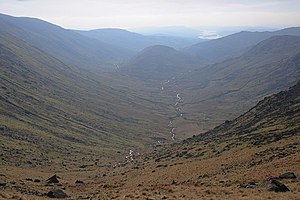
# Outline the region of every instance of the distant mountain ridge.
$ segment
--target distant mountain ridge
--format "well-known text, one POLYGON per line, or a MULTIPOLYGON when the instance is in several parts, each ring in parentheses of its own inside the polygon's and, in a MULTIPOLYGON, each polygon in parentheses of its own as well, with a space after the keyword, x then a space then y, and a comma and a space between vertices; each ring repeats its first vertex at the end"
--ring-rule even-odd
POLYGON ((226 60, 225 59, 239 56, 255 45, 264 40, 273 36, 281 35, 285 35, 300 36, 300 27, 293 27, 271 32, 254 32, 244 31, 227 36, 217 39, 208 41, 190 46, 191 47, 186 47, 183 51, 192 55, 199 57, 204 58, 214 63, 226 60))
POLYGON ((176 49, 180 49, 206 40, 199 39, 195 38, 180 37, 170 36, 153 36, 147 35, 147 36, 132 32, 123 29, 109 28, 105 28, 103 29, 99 29, 87 31, 75 31, 83 35, 112 45, 117 47, 117 46, 123 49, 126 49, 130 51, 137 52, 147 47, 157 45, 163 45, 172 47, 176 49))
POLYGON ((86 37, 71 30, 64 29, 58 26, 35 18, 19 17, 13 17, 6 15, 0 14, 0 33, 3 35, 10 35, 20 39, 45 52, 59 59, 67 64, 78 66, 84 68, 107 68, 117 63, 119 63, 133 55, 132 53, 119 47, 115 47, 109 44, 101 42, 97 40, 86 37))

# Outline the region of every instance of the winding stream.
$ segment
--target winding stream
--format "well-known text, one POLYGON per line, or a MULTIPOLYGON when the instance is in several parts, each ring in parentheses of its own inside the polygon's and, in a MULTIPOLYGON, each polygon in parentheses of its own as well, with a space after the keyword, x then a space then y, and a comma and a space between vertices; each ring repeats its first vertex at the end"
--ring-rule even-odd
MULTIPOLYGON (((177 117, 183 117, 183 113, 181 113, 181 110, 180 103, 184 103, 183 102, 182 98, 178 92, 174 91, 174 92, 178 93, 176 95, 176 101, 174 105, 175 111, 177 113, 177 117)), ((171 138, 174 142, 176 138, 175 130, 175 126, 174 128, 173 121, 175 120, 170 120, 167 126, 171 128, 170 132, 171 136, 171 138)), ((170 83, 170 80, 165 80, 167 81, 162 82, 162 85, 161 90, 163 91, 165 87, 164 86, 169 83, 170 83)), ((175 77, 172 77, 172 79, 175 79, 175 77)))

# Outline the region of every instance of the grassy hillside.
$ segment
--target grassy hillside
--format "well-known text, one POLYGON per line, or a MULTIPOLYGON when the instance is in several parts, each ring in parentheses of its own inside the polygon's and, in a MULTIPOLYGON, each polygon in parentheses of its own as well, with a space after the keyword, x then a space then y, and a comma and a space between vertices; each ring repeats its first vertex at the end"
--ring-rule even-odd
POLYGON ((58 26, 35 18, 17 17, 13 17, 6 15, 0 14, 0 24, 1 28, 0 31, 1 35, 8 35, 13 36, 28 43, 33 46, 59 59, 65 63, 71 65, 75 65, 83 68, 94 69, 108 68, 113 66, 117 63, 122 62, 133 54, 129 50, 125 50, 119 47, 116 47, 98 40, 89 38, 82 35, 71 30, 64 29, 58 26))
POLYGON ((232 121, 228 121, 212 130, 188 140, 186 141, 199 141, 208 139, 213 140, 226 140, 231 139, 237 142, 232 142, 237 144, 241 142, 246 142, 252 145, 259 146, 292 137, 300 134, 300 84, 299 82, 287 91, 283 91, 271 96, 265 98, 247 112, 232 121))
POLYGON ((59 60, 31 46, 27 43, 12 36, 0 35, 0 75, 1 95, 0 114, 1 130, 0 138, 2 157, 1 164, 18 164, 34 158, 38 160, 35 164, 41 161, 40 157, 47 160, 56 158, 71 159, 77 156, 88 155, 97 157, 102 156, 109 158, 118 155, 118 151, 125 153, 131 148, 137 148, 157 142, 155 137, 163 137, 166 130, 168 107, 166 97, 161 94, 159 88, 154 87, 150 83, 146 84, 115 74, 108 73, 94 74, 84 73, 73 67, 67 66, 59 60))
MULTIPOLYGON (((164 144, 158 145, 145 154, 141 155, 134 154, 129 162, 124 162, 125 159, 120 159, 110 165, 101 167, 90 167, 86 170, 77 172, 75 178, 72 172, 61 172, 63 186, 67 186, 64 191, 74 199, 92 197, 96 199, 218 199, 285 199, 294 200, 298 199, 300 191, 299 183, 300 139, 300 83, 286 91, 265 98, 247 112, 232 121, 228 121, 212 130, 176 144, 168 145, 164 144), (276 181, 285 184, 289 191, 283 192, 274 192, 274 187, 280 185, 273 183, 276 181), (84 183, 74 185, 74 181, 80 178, 84 183), (286 172, 293 176, 282 178, 286 172)), ((26 185, 22 187, 26 191, 33 191, 29 197, 40 199, 36 194, 40 194, 46 187, 42 184, 32 183, 28 181, 26 185)), ((8 176, 7 180, 15 180, 11 174, 20 172, 12 169, 4 173, 8 176)), ((26 172, 33 178, 38 176, 28 168, 26 172)), ((50 175, 43 172, 38 175, 44 179, 50 175)), ((15 189, 12 189, 11 195, 21 193, 15 189)), ((9 194, 9 186, 4 190, 9 194)), ((18 177, 26 177, 20 173, 18 177)), ((28 197, 22 193, 21 196, 28 197)))
POLYGON ((205 64, 197 59, 189 55, 187 55, 170 47, 165 46, 161 45, 157 45, 155 46, 151 46, 146 48, 122 66, 121 71, 132 76, 147 80, 148 79, 161 80, 165 80, 170 79, 175 76, 182 73, 195 68, 200 67, 205 64))
POLYGON ((265 98, 247 112, 232 121, 228 121, 207 133, 201 134, 177 144, 157 146, 152 152, 137 158, 126 166, 117 167, 111 174, 117 174, 113 177, 101 180, 115 189, 105 190, 96 194, 109 198, 116 195, 120 197, 139 198, 145 197, 149 198, 200 199, 221 199, 225 197, 229 199, 297 199, 299 194, 299 179, 300 117, 300 83, 288 90, 265 98), (288 192, 275 192, 270 189, 270 179, 274 179, 286 185, 288 192), (294 173, 294 178, 281 178, 286 171, 294 173))
POLYGON ((299 56, 300 54, 300 37, 294 36, 275 36, 260 43, 238 58, 230 59, 218 64, 210 65, 175 78, 173 84, 177 85, 177 91, 179 91, 184 100, 182 105, 185 118, 179 122, 183 127, 186 122, 193 121, 193 124, 198 127, 198 130, 206 131, 227 119, 233 119, 254 105, 258 101, 266 96, 284 89, 294 84, 299 80, 300 74, 299 56))

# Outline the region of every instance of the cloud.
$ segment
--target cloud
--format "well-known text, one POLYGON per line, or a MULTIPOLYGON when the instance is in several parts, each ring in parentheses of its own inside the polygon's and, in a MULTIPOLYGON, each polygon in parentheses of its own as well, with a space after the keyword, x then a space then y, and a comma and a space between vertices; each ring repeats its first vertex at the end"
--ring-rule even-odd
POLYGON ((194 26, 255 26, 298 26, 300 23, 300 0, 294 0, 209 0, 144 0, 49 0, 41 0, 37 1, 31 0, 0 0, 0 12, 16 16, 27 16, 40 18, 63 26, 68 28, 87 29, 103 27, 120 27, 124 28, 133 27, 160 26, 171 26, 175 25, 194 26))

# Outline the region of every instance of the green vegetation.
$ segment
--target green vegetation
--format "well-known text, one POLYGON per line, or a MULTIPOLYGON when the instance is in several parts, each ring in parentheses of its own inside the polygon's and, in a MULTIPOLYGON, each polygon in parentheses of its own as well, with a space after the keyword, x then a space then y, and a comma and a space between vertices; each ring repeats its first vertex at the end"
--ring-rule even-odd
POLYGON ((117 155, 118 150, 124 153, 131 148, 137 148, 154 143, 153 137, 164 137, 164 133, 168 131, 166 128, 168 112, 172 111, 165 102, 168 102, 168 97, 160 93, 160 88, 154 83, 142 83, 124 76, 111 73, 91 74, 69 66, 20 40, 3 34, 0 38, 0 67, 1 77, 0 81, 1 101, 0 114, 1 130, 1 148, 2 152, 18 149, 25 154, 19 158, 26 158, 26 154, 37 158, 42 154, 50 157, 70 155, 69 159, 77 155, 104 156, 110 158, 117 155))

